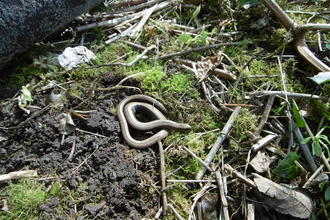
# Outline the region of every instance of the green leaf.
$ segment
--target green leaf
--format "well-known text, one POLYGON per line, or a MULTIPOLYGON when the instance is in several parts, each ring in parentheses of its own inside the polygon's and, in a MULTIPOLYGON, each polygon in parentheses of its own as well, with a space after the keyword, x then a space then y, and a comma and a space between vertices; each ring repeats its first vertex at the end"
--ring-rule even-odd
POLYGON ((325 199, 326 201, 330 200, 330 187, 328 187, 325 192, 325 199))
POLYGON ((201 5, 199 5, 196 9, 193 14, 192 19, 197 17, 199 14, 201 9, 201 5))
POLYGON ((273 174, 275 174, 283 177, 289 179, 293 179, 299 176, 301 171, 300 171, 299 167, 293 162, 299 160, 299 157, 297 153, 293 152, 289 152, 288 155, 281 163, 277 168, 273 170, 273 174))
POLYGON ((256 4, 260 1, 258 0, 240 0, 238 5, 237 8, 239 8, 244 5, 250 5, 251 6, 256 4))
POLYGON ((294 116, 296 122, 298 127, 303 127, 305 126, 305 122, 304 118, 300 115, 298 106, 297 105, 293 100, 293 108, 292 108, 294 116))
POLYGON ((326 47, 329 51, 330 49, 330 44, 326 44, 326 47))
POLYGON ((199 43, 204 43, 208 36, 208 34, 204 29, 199 37, 199 43))
POLYGON ((241 41, 240 46, 245 49, 246 49, 248 45, 248 44, 250 41, 251 40, 245 38, 241 41))
POLYGON ((308 137, 304 139, 301 141, 301 144, 307 144, 312 137, 308 137))
POLYGON ((329 181, 324 181, 320 183, 319 182, 319 187, 322 192, 324 187, 329 181))
POLYGON ((319 135, 320 139, 324 140, 325 141, 329 144, 330 144, 330 142, 327 136, 325 135, 319 135))
POLYGON ((189 35, 190 34, 184 33, 180 35, 179 38, 179 39, 185 43, 186 43, 193 38, 189 35))
POLYGON ((314 141, 312 145, 312 149, 313 155, 320 157, 322 154, 322 149, 319 142, 318 141, 314 141))
POLYGON ((312 77, 306 77, 314 81, 315 83, 320 84, 327 82, 330 82, 330 72, 328 71, 326 72, 321 72, 316 75, 312 77))

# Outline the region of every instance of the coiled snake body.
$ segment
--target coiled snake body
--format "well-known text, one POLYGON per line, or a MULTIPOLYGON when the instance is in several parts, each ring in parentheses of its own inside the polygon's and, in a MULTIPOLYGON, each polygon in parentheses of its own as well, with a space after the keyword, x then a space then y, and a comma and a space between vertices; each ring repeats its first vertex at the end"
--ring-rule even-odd
POLYGON ((118 118, 121 128, 123 137, 127 144, 133 147, 138 148, 147 148, 161 140, 165 138, 169 135, 168 131, 165 129, 172 129, 182 131, 191 129, 190 125, 177 123, 173 121, 169 120, 163 115, 167 113, 166 108, 159 102, 153 98, 145 95, 132 95, 124 99, 118 104, 117 109, 118 118), (159 131, 150 137, 146 139, 142 140, 137 140, 132 137, 129 129, 129 125, 138 130, 149 131, 157 129, 159 131), (148 122, 142 122, 137 119, 135 114, 138 112, 141 112, 148 117, 152 121, 148 122))

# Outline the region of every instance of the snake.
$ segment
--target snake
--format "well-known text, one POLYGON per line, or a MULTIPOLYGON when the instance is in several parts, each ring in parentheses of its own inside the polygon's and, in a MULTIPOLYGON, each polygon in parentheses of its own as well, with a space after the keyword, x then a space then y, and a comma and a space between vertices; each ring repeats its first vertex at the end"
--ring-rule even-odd
POLYGON ((165 129, 172 129, 180 131, 187 130, 191 129, 190 125, 177 123, 168 119, 163 115, 168 113, 166 108, 160 102, 153 98, 149 96, 139 94, 130 96, 129 96, 122 100, 117 106, 117 114, 120 125, 122 131, 122 135, 126 143, 132 147, 137 148, 146 148, 151 146, 161 140, 167 137, 170 133, 165 129), (130 133, 129 126, 141 131, 158 130, 155 134, 148 138, 143 140, 137 140, 132 137, 130 133), (138 112, 142 112, 142 114, 153 121, 147 122, 140 122, 135 115, 138 112))
POLYGON ((139 130, 148 131, 146 130, 163 129, 173 129, 178 131, 182 131, 189 130, 192 128, 187 124, 184 124, 175 122, 170 120, 167 120, 165 116, 156 108, 152 105, 147 103, 135 102, 129 102, 125 107, 125 111, 124 111, 127 122, 134 128, 139 130), (142 122, 137 119, 136 114, 137 112, 141 112, 147 115, 152 121, 148 122, 142 122))

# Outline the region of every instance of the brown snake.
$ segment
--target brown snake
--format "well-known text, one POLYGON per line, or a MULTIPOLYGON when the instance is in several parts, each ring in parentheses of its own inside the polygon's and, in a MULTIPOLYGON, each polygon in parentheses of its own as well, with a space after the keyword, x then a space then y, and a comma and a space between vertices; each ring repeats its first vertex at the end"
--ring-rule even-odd
POLYGON ((164 129, 187 130, 191 129, 190 125, 184 124, 180 124, 166 119, 166 117, 162 114, 167 112, 166 108, 159 102, 153 98, 148 96, 142 95, 132 95, 124 99, 118 104, 117 109, 118 118, 122 131, 123 137, 127 144, 133 147, 138 148, 146 148, 158 142, 158 141, 167 137, 169 133, 164 129), (129 129, 129 125, 139 130, 147 131, 157 129, 162 129, 152 136, 144 140, 137 140, 132 137, 129 129), (141 122, 137 119, 135 115, 136 111, 140 111, 153 121, 147 122, 141 122))

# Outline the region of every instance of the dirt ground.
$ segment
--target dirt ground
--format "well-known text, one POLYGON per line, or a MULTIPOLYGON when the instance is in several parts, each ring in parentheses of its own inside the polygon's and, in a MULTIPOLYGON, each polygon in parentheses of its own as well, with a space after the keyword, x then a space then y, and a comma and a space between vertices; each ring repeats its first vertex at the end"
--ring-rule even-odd
MULTIPOLYGON (((7 86, 1 78, 12 72, 13 66, 8 69, 1 69, 0 76, 0 175, 23 170, 37 170, 38 176, 36 180, 47 188, 52 187, 54 182, 60 182, 69 194, 66 198, 54 195, 39 206, 40 219, 154 219, 162 205, 160 167, 160 160, 157 146, 144 149, 134 149, 124 142, 115 109, 119 102, 128 96, 138 93, 135 89, 120 89, 104 91, 108 88, 116 86, 125 77, 117 78, 109 73, 108 69, 96 68, 95 81, 89 83, 90 76, 78 85, 74 84, 76 79, 67 72, 61 71, 63 86, 41 90, 49 80, 42 81, 45 84, 32 88, 33 102, 26 108, 30 114, 19 107, 17 98, 20 93, 21 86, 14 88, 7 86), (69 134, 62 135, 61 122, 64 113, 71 114, 74 124, 72 132, 70 126, 66 127, 69 134), (81 94, 64 93, 75 86, 81 94), (58 103, 53 97, 60 97, 58 103), (72 197, 69 193, 76 193, 72 197)), ((230 81, 210 80, 207 84, 215 94, 212 99, 216 100, 225 97, 221 102, 214 102, 220 113, 213 119, 227 121, 238 104, 247 104, 244 112, 246 120, 241 122, 241 129, 236 129, 237 134, 230 133, 227 140, 223 141, 222 164, 234 164, 243 173, 252 178, 255 170, 250 167, 246 169, 251 144, 259 141, 260 131, 257 138, 252 131, 256 129, 249 125, 258 117, 264 117, 269 100, 268 96, 256 98, 252 95, 243 97, 241 93, 267 90, 282 91, 282 87, 271 83, 275 80, 281 81, 276 59, 261 63, 258 57, 263 61, 266 54, 274 52, 278 47, 269 42, 269 38, 262 37, 253 45, 246 45, 246 50, 255 53, 246 61, 247 57, 245 53, 239 55, 239 63, 233 72, 247 68, 258 70, 246 76, 241 71, 238 89, 230 81), (246 103, 240 103, 244 97, 246 103), (248 134, 240 138, 241 133, 248 134)), ((263 200, 265 196, 256 189, 250 188, 234 178, 231 172, 228 172, 228 207, 233 219, 244 219, 243 213, 248 204, 254 204, 256 208, 256 219, 299 219, 270 208, 269 201, 263 200)), ((286 151, 287 146, 299 145, 297 141, 291 144, 291 126, 288 119, 281 97, 277 97, 272 105, 272 111, 266 125, 264 136, 269 134, 268 130, 278 134, 275 146, 286 151)), ((290 85, 290 91, 300 90, 299 83, 311 94, 320 95, 321 89, 306 78, 308 69, 292 48, 288 47, 284 50, 295 60, 285 62, 288 77, 296 79, 289 82, 298 86, 290 85)), ((203 112, 204 109, 212 109, 202 85, 198 83, 193 85, 202 95, 200 100, 193 100, 192 108, 176 118, 185 118, 189 114, 194 116, 190 121, 202 124, 207 117, 211 117, 210 111, 203 112)), ((248 39, 258 30, 249 29, 245 38, 247 24, 252 21, 257 21, 262 18, 251 19, 243 9, 236 18, 242 28, 240 35, 233 34, 230 41, 238 42, 248 39)), ((160 43, 161 54, 172 54, 172 49, 167 48, 170 39, 163 39, 166 33, 161 32, 153 35, 148 32, 151 36, 147 45, 140 42, 144 47, 154 42, 160 43)), ((175 170, 182 170, 179 174, 185 177, 181 164, 186 164, 189 154, 179 148, 173 151, 172 156, 181 160, 175 170)), ((204 188, 198 183, 188 183, 182 186, 186 191, 185 195, 192 201, 194 190, 204 188)), ((184 72, 183 65, 165 61, 166 72, 184 72)), ((91 43, 100 40, 96 30, 76 36, 77 43, 84 35, 91 43)), ((275 152, 266 152, 275 160, 265 174, 274 169, 282 158, 275 152)), ((214 209, 221 202, 216 191, 210 213, 219 216, 214 209)), ((121 85, 143 88, 139 82, 130 78, 121 85)), ((217 19, 207 30, 211 35, 212 27, 225 28, 226 19, 222 27, 217 19)), ((209 15, 202 11, 199 19, 208 23, 209 15)), ((127 56, 126 51, 115 50, 126 63, 127 56)), ((278 34, 270 23, 263 31, 278 34)), ((320 193, 310 196, 318 210, 322 207, 315 202, 320 193)), ((0 192, 8 186, 7 182, 0 182, 0 192)), ((208 55, 209 60, 215 60, 214 53, 202 52, 208 55)), ((135 131, 134 135, 143 139, 146 134, 135 131)), ((234 67, 231 63, 225 62, 218 67, 234 67)), ((196 129, 198 137, 206 131, 196 129)), ((195 169, 191 169, 191 176, 195 175, 195 169)), ((103 32, 110 34, 111 27, 103 32)), ((229 42, 220 36, 221 42, 229 42)), ((278 39, 284 39, 284 35, 279 35, 278 39)), ((30 58, 29 67, 34 65, 30 58)), ((174 215, 163 218, 170 220, 174 215)), ((204 139, 211 139, 215 136, 208 136, 204 139)), ((64 40, 59 37, 54 42, 64 40)), ((43 80, 38 76, 37 83, 43 80)), ((191 15, 183 17, 189 20, 191 15)), ((251 11, 253 16, 259 14, 251 11)), ((132 51, 142 52, 136 48, 132 51)), ((302 163, 306 163, 302 155, 302 163)), ((116 62, 110 59, 106 62, 116 62)), ((219 125, 216 129, 224 128, 219 125)), ((83 68, 76 70, 83 72, 83 68)), ((232 32, 228 27, 227 32, 232 32)), ((187 55, 187 59, 193 59, 187 55)))
MULTIPOLYGON (((1 93, 8 97, 2 97, 2 104, 5 98, 9 101, 0 107, 0 127, 8 128, 17 126, 22 122, 27 122, 17 128, 6 130, 1 130, 2 138, 0 146, 0 174, 5 174, 13 171, 24 170, 37 170, 41 182, 45 182, 46 186, 51 184, 53 180, 60 178, 69 189, 76 189, 83 183, 87 184, 88 189, 84 192, 84 200, 77 204, 72 202, 67 208, 67 213, 58 213, 59 198, 53 196, 40 206, 44 219, 64 219, 68 216, 72 216, 74 212, 74 206, 80 212, 74 219, 91 219, 96 216, 102 219, 126 219, 141 219, 141 217, 150 217, 155 215, 159 208, 159 195, 150 193, 148 187, 155 181, 160 180, 157 171, 159 167, 159 160, 152 148, 141 150, 129 148, 123 141, 117 115, 108 109, 115 106, 127 95, 131 95, 129 91, 120 93, 114 96, 106 93, 95 94, 94 98, 85 103, 94 112, 88 113, 86 119, 73 118, 76 128, 84 131, 76 131, 69 135, 62 136, 59 132, 59 115, 78 105, 75 101, 68 99, 64 106, 57 109, 52 107, 30 120, 26 120, 48 105, 47 100, 50 91, 35 94, 30 116, 17 106, 17 101, 9 99, 13 93, 5 92, 7 88, 3 87, 1 93), (94 203, 101 195, 105 195, 105 200, 98 204, 94 203), (151 183, 143 176, 144 171, 148 173, 151 183), (96 98, 101 95, 109 97, 101 101, 96 98), (76 147, 72 154, 72 146, 76 147), (94 134, 102 135, 103 137, 94 134)), ((2 183, 1 188, 7 185, 2 183)))

